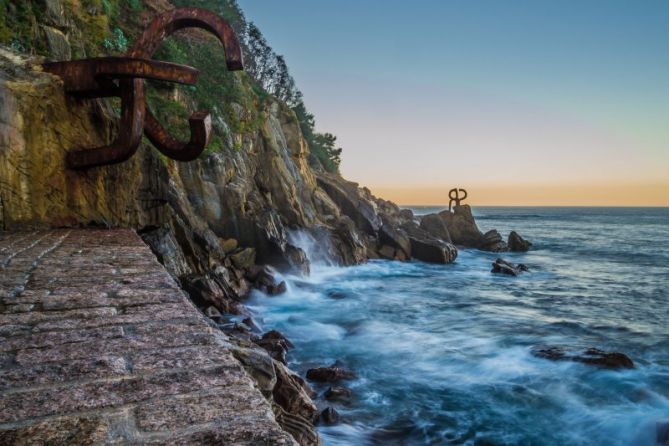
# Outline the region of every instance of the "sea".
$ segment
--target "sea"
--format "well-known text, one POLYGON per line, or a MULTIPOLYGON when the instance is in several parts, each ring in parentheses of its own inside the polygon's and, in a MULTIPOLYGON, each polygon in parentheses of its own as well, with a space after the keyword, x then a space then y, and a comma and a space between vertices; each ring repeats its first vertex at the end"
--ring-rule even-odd
MULTIPOLYGON (((339 267, 327 259, 314 258, 310 277, 285 276, 289 292, 274 298, 255 291, 248 304, 265 330, 278 329, 296 345, 288 354, 289 366, 303 376, 309 368, 338 363, 356 373, 356 378, 340 383, 353 391, 351 402, 334 404, 317 398, 320 409, 331 406, 340 413, 341 423, 317 428, 325 445, 657 445, 669 423, 669 208, 474 207, 474 214, 480 230, 498 229, 504 237, 514 229, 534 244, 528 253, 491 253, 462 248, 455 263, 446 265, 375 260, 359 266, 339 267), (574 349, 593 348, 624 353, 636 363, 633 370, 608 370, 569 361, 557 362, 532 356, 532 348, 547 345, 574 349), (498 257, 529 266, 529 272, 516 277, 491 274, 491 263, 498 257)), ((412 208, 417 215, 438 211, 444 208, 412 208)), ((301 244, 308 254, 315 251, 304 236, 301 244)), ((313 385, 320 395, 329 386, 313 385)))

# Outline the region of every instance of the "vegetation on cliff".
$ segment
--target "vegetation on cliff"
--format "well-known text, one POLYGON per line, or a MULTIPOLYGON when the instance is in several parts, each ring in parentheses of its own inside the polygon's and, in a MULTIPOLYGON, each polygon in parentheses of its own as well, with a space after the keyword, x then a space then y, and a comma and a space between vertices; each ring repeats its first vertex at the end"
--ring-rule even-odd
MULTIPOLYGON (((200 70, 200 78, 197 86, 185 87, 149 82, 148 102, 159 118, 178 137, 186 138, 189 130, 187 123, 189 109, 208 110, 212 112, 214 129, 209 151, 216 152, 224 148, 239 149, 243 135, 257 131, 264 119, 262 114, 267 105, 268 96, 272 96, 292 109, 310 149, 310 164, 330 172, 337 172, 340 161, 341 149, 336 146, 336 137, 329 133, 320 133, 315 130, 315 118, 308 110, 283 56, 276 54, 257 27, 246 19, 235 0, 173 0, 173 6, 196 6, 214 11, 228 20, 240 37, 245 58, 245 73, 234 74, 226 71, 223 52, 215 50, 217 43, 204 33, 188 31, 178 33, 163 44, 156 57, 161 59, 194 66, 200 70)), ((153 0, 30 0, 22 1, 0 0, 0 42, 18 51, 61 59, 123 54, 143 27, 143 21, 170 3, 153 0)))

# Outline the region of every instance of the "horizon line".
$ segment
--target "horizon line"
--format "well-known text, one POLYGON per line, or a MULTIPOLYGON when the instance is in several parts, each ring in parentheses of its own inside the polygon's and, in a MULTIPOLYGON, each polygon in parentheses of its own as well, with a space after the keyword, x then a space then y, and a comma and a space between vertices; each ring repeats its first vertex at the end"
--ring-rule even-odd
MULTIPOLYGON (((519 204, 513 205, 487 204, 479 204, 463 203, 469 205, 473 208, 478 207, 516 208, 618 208, 639 209, 643 209, 647 208, 652 209, 669 209, 669 205, 599 205, 595 204, 591 205, 526 205, 519 204)), ((449 208, 448 204, 405 204, 395 203, 400 207, 411 207, 415 208, 426 207, 440 207, 449 208)))

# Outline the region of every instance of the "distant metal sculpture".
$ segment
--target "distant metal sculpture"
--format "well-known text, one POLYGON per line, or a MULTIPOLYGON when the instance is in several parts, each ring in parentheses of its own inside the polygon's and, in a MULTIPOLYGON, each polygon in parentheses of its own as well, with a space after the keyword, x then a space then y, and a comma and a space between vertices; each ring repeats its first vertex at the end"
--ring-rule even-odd
POLYGON ((455 202, 455 206, 460 206, 461 201, 465 200, 467 197, 467 190, 463 189, 454 188, 449 191, 449 211, 451 211, 453 207, 452 205, 454 201, 455 202), (465 196, 460 197, 458 192, 462 192, 465 196))
POLYGON ((207 111, 198 111, 191 114, 189 121, 191 133, 190 141, 183 143, 172 137, 161 125, 148 108, 145 102, 144 78, 193 85, 197 82, 198 72, 194 67, 153 60, 151 58, 162 41, 177 30, 194 27, 204 29, 215 35, 223 43, 227 70, 243 70, 242 55, 239 42, 233 30, 226 21, 211 11, 190 7, 171 10, 156 16, 124 57, 107 57, 49 63, 42 65, 45 71, 58 75, 63 79, 66 92, 73 96, 82 98, 121 97, 121 113, 120 130, 116 138, 110 145, 96 148, 69 152, 66 161, 70 169, 81 169, 123 162, 130 158, 137 151, 143 132, 160 152, 173 159, 181 161, 190 161, 198 157, 209 143, 211 135, 211 118, 207 111))

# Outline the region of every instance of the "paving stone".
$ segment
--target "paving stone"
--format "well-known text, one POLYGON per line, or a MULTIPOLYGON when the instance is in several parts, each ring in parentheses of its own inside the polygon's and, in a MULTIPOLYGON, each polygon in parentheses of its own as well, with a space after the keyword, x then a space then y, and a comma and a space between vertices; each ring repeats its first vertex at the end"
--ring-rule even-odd
POLYGON ((267 401, 260 395, 248 392, 248 387, 243 387, 226 387, 226 391, 208 395, 189 395, 150 401, 138 405, 135 412, 137 427, 142 431, 166 431, 176 428, 186 428, 192 425, 208 423, 213 421, 233 423, 237 412, 253 411, 266 414, 261 418, 270 419, 274 416, 267 405, 267 401))
POLYGON ((45 363, 26 366, 19 366, 0 370, 0 390, 7 390, 13 388, 28 388, 33 386, 62 383, 72 381, 90 380, 104 378, 114 378, 129 375, 131 366, 124 357, 116 356, 98 356, 98 357, 79 360, 73 360, 57 363, 45 363))
POLYGON ((99 416, 77 417, 64 417, 35 423, 31 425, 0 430, 0 445, 24 445, 29 446, 52 445, 85 445, 104 444, 108 439, 108 433, 110 426, 108 419, 99 416))
POLYGON ((100 340, 104 339, 119 338, 123 336, 123 331, 121 327, 107 327, 102 328, 41 333, 36 333, 25 336, 15 336, 8 338, 0 344, 0 351, 31 349, 35 349, 56 346, 64 344, 70 344, 98 339, 100 340))
POLYGON ((209 325, 206 319, 192 304, 138 236, 131 230, 87 229, 0 233, 0 445, 170 444, 295 445, 293 438, 279 428, 269 404, 246 371, 230 352, 230 340, 225 334, 209 325))
POLYGON ((24 390, 0 395, 0 424, 12 422, 28 417, 41 416, 95 409, 108 408, 155 398, 196 392, 202 389, 212 389, 218 387, 223 391, 233 386, 241 386, 246 385, 249 391, 253 390, 248 378, 235 369, 224 367, 194 370, 184 369, 115 380, 107 380, 89 383, 24 390))

